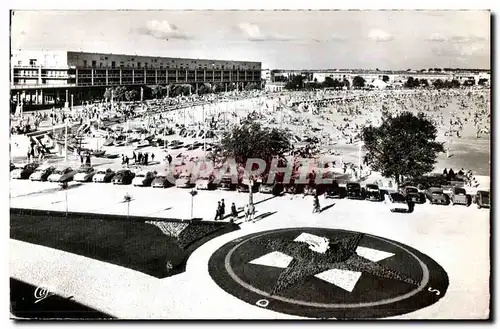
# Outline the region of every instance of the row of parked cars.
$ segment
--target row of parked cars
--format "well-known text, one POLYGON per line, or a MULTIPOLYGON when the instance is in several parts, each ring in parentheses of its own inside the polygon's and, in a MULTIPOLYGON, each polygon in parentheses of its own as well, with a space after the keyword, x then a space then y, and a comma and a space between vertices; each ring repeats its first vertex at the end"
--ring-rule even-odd
POLYGON ((396 192, 389 192, 382 190, 375 184, 366 184, 363 188, 358 182, 348 182, 345 187, 341 186, 336 182, 326 185, 315 186, 308 184, 286 184, 276 183, 270 184, 256 182, 252 184, 245 178, 236 185, 230 176, 223 177, 217 182, 213 176, 199 177, 193 181, 191 174, 187 173, 180 174, 177 179, 171 177, 169 172, 142 171, 135 173, 129 169, 123 169, 116 172, 110 169, 96 169, 90 166, 83 166, 75 170, 67 166, 57 168, 51 165, 44 165, 40 166, 36 163, 30 163, 25 165, 11 167, 11 179, 29 179, 33 181, 66 182, 73 180, 81 182, 111 183, 120 185, 149 186, 156 188, 167 188, 173 186, 180 188, 195 188, 199 190, 213 190, 217 189, 245 193, 250 191, 278 195, 285 193, 290 194, 323 195, 327 198, 343 198, 374 201, 383 201, 392 212, 401 211, 409 211, 412 205, 428 202, 432 204, 443 205, 464 205, 469 206, 474 203, 480 208, 490 208, 490 191, 477 191, 474 197, 467 195, 465 189, 457 186, 433 187, 422 190, 412 186, 404 186, 396 192))
POLYGON ((420 190, 416 187, 412 186, 403 186, 396 192, 389 192, 381 190, 376 184, 367 184, 362 188, 360 184, 355 182, 348 182, 344 188, 337 185, 331 188, 326 191, 325 197, 346 197, 350 199, 366 199, 372 201, 384 201, 389 207, 391 211, 409 211, 411 206, 415 204, 421 204, 427 201, 431 204, 444 205, 462 205, 469 206, 474 202, 480 210, 480 208, 490 208, 490 195, 489 191, 478 191, 473 198, 467 194, 464 188, 455 186, 435 187, 430 187, 424 190, 420 190))

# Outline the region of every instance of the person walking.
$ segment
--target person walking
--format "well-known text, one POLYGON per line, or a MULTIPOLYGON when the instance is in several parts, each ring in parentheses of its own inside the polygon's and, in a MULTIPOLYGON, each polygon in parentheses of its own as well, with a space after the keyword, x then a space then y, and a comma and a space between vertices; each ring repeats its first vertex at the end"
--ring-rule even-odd
POLYGON ((234 202, 233 202, 231 206, 231 221, 229 222, 234 223, 234 221, 238 218, 238 214, 237 209, 234 202))
POLYGON ((135 160, 137 160, 137 156, 135 152, 136 151, 133 151, 133 155, 131 156, 133 156, 134 164, 138 161, 135 160))
POLYGON ((223 198, 221 201, 221 208, 220 219, 222 220, 224 219, 225 211, 225 203, 223 198))
POLYGON ((219 218, 220 217, 221 203, 222 202, 218 201, 218 205, 217 206, 215 218, 214 220, 217 221, 219 218))
POLYGON ((155 153, 151 153, 151 161, 154 162, 155 155, 153 154, 155 153))
POLYGON ((319 213, 321 212, 319 200, 318 195, 316 195, 314 196, 313 205, 313 213, 319 213))
POLYGON ((250 214, 249 211, 249 205, 247 204, 245 204, 244 209, 244 214, 245 222, 248 222, 250 214))

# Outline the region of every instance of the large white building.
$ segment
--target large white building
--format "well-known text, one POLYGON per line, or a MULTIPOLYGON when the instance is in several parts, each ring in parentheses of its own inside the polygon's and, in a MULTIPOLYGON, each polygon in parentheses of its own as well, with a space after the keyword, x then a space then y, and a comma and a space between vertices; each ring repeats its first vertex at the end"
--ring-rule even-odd
POLYGON ((113 86, 126 86, 135 87, 159 85, 191 84, 194 92, 203 83, 227 85, 240 89, 251 83, 256 83, 260 87, 261 77, 261 62, 176 58, 114 54, 62 51, 18 51, 11 54, 11 64, 10 85, 12 98, 17 102, 39 105, 61 101, 69 101, 68 94, 73 95, 76 102, 87 99, 90 94, 102 95, 106 87, 113 86))

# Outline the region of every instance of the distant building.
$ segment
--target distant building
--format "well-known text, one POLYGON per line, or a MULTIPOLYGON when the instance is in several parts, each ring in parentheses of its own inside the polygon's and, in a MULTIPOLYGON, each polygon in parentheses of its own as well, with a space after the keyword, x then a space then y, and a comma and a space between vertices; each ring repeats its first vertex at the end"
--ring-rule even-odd
POLYGON ((272 92, 282 92, 284 89, 286 83, 284 82, 266 82, 265 87, 265 91, 272 92))
POLYGON ((139 88, 143 86, 162 85, 189 84, 193 86, 193 93, 204 83, 230 85, 242 90, 250 83, 261 84, 261 62, 213 60, 110 54, 67 51, 20 51, 12 54, 11 59, 11 72, 10 79, 11 99, 15 102, 38 105, 70 102, 69 94, 73 96, 75 104, 88 99, 92 94, 100 98, 108 86, 127 86, 133 88, 139 88))

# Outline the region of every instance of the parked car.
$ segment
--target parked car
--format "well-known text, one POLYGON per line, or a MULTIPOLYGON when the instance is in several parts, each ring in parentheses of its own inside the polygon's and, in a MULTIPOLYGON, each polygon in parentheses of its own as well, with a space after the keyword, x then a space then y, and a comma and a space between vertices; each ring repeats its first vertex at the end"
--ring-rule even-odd
POLYGON ((175 184, 177 188, 191 188, 195 186, 195 184, 196 183, 192 182, 192 175, 189 173, 184 173, 178 176, 180 177, 176 180, 175 184))
POLYGON ((364 189, 364 194, 366 199, 372 201, 380 201, 382 200, 381 195, 380 189, 379 189, 378 185, 374 184, 367 184, 364 189))
POLYGON ((340 187, 336 181, 334 181, 326 187, 324 196, 326 197, 324 198, 344 198, 346 195, 346 191, 345 187, 340 187))
POLYGON ((81 166, 77 171, 77 172, 74 177, 74 180, 80 182, 91 182, 93 177, 95 173, 95 169, 90 166, 81 166))
POLYGON ((438 187, 431 187, 426 190, 425 195, 428 201, 432 204, 439 204, 448 205, 449 203, 449 199, 448 195, 444 193, 442 188, 438 187))
POLYGON ((272 194, 276 196, 282 194, 284 190, 283 184, 277 183, 267 184, 269 183, 264 183, 259 186, 259 192, 265 194, 272 194))
POLYGON ((410 202, 419 203, 421 202, 421 198, 417 188, 414 186, 405 186, 401 188, 400 189, 400 193, 410 202))
POLYGON ((72 181, 76 173, 72 168, 68 167, 61 167, 57 169, 48 177, 48 182, 67 182, 72 181))
POLYGON ((485 208, 490 208, 490 192, 488 191, 477 191, 477 192, 474 198, 474 202, 476 203, 478 209, 485 208))
POLYGON ((205 176, 200 177, 196 180, 195 185, 197 190, 212 190, 216 188, 217 187, 214 181, 214 179, 213 175, 207 175, 205 176))
POLYGON ((233 180, 231 176, 226 176, 222 177, 218 185, 218 189, 223 190, 230 191, 234 191, 236 188, 237 184, 233 183, 233 180))
POLYGON ((109 168, 105 170, 98 170, 93 177, 93 182, 100 182, 107 183, 111 182, 111 181, 115 175, 115 172, 109 168))
POLYGON ((142 171, 138 173, 137 173, 131 183, 135 186, 150 186, 154 178, 156 173, 152 171, 142 171))
POLYGON ((161 172, 156 175, 151 184, 152 187, 155 188, 165 188, 175 185, 169 180, 173 178, 168 176, 172 174, 168 172, 161 172))
POLYGON ((53 173, 56 168, 54 166, 50 165, 42 165, 35 169, 35 171, 28 178, 32 181, 46 181, 51 174, 53 173))
POLYGON ((404 197, 401 193, 395 192, 391 193, 389 193, 385 195, 384 202, 391 212, 409 212, 409 207, 408 202, 405 196, 404 197))
POLYGON ((112 180, 113 184, 120 185, 126 185, 131 184, 133 179, 135 175, 131 170, 127 169, 122 169, 124 170, 119 170, 113 178, 112 180))
POLYGON ((348 199, 363 199, 363 197, 361 187, 359 183, 352 182, 348 182, 346 185, 346 192, 348 199))
POLYGON ((16 165, 15 169, 14 169, 10 172, 12 180, 13 179, 27 179, 29 178, 31 174, 33 174, 36 169, 39 166, 38 163, 27 163, 29 164, 16 165))
POLYGON ((453 187, 451 190, 451 198, 450 196, 451 204, 454 205, 459 204, 463 205, 470 206, 470 201, 465 189, 460 187, 453 187))
POLYGON ((10 171, 14 170, 16 167, 16 165, 14 163, 10 162, 10 171))

